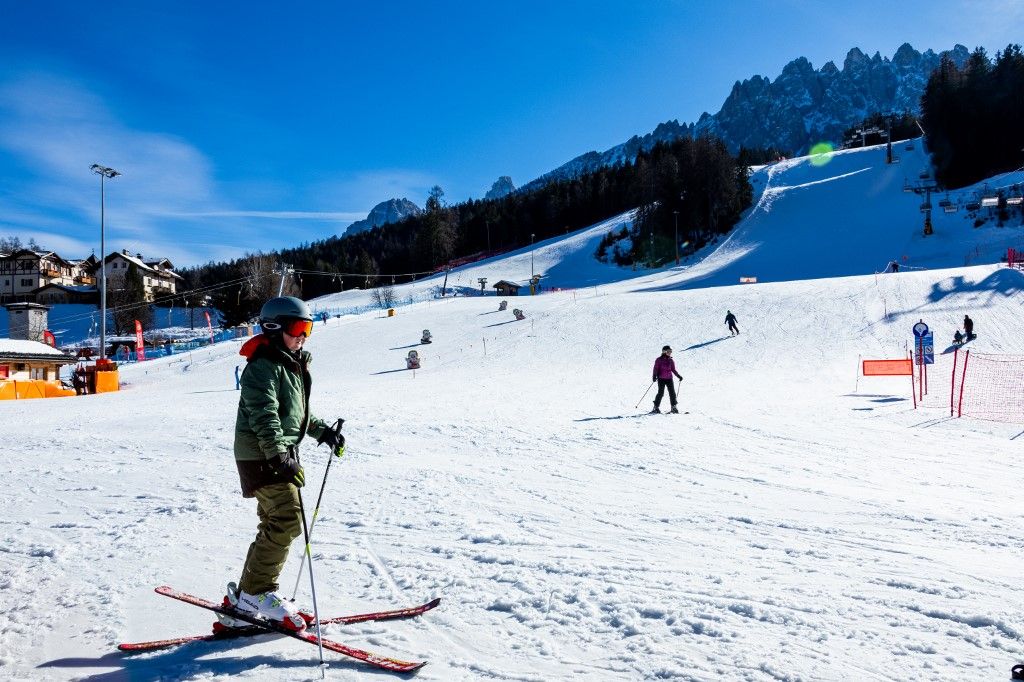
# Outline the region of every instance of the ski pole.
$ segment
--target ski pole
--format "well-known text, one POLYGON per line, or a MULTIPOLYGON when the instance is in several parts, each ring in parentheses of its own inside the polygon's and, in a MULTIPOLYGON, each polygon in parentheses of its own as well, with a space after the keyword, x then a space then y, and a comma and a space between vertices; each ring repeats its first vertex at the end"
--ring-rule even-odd
POLYGON ((636 405, 634 409, 638 408, 640 403, 641 403, 656 382, 652 380, 652 382, 636 405))
POLYGON ((297 488, 298 497, 302 522, 305 544, 305 555, 310 556, 310 560, 308 563, 314 613, 314 619, 316 627, 316 634, 318 642, 321 672, 324 677, 326 665, 323 656, 323 649, 321 635, 321 630, 312 564, 310 552, 309 530, 307 526, 302 497, 301 492, 301 488, 297 488))
MULTIPOLYGON (((304 564, 309 554, 310 543, 309 540, 317 519, 326 485, 328 475, 335 456, 332 454, 329 458, 315 507, 309 527, 309 537, 306 538, 306 550, 303 554, 299 572, 298 573, 295 587, 293 591, 292 601, 294 602, 297 596, 297 592, 301 581, 304 564)), ((340 432, 345 420, 339 418, 331 428, 335 433, 340 432)))

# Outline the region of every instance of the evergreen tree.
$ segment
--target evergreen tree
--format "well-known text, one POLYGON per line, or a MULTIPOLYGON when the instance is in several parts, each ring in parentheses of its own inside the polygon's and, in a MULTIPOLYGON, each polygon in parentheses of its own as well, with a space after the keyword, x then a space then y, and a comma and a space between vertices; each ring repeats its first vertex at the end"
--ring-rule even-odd
POLYGON ((112 282, 110 277, 107 281, 108 285, 107 299, 110 303, 115 335, 121 335, 133 333, 135 329, 135 320, 139 321, 145 329, 151 328, 153 319, 153 310, 147 299, 143 279, 138 267, 133 263, 129 262, 125 274, 112 282), (117 289, 111 289, 111 285, 117 285, 117 289))

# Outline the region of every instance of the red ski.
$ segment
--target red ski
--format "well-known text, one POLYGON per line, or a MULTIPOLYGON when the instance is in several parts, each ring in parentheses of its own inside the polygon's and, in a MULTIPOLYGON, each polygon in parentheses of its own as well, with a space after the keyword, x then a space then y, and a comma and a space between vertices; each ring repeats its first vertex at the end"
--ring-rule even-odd
MULTIPOLYGON (((127 652, 142 652, 177 646, 192 642, 218 641, 267 634, 265 629, 255 626, 227 628, 215 623, 213 633, 133 643, 123 643, 118 646, 119 650, 127 652)), ((436 598, 423 604, 405 608, 327 618, 321 620, 321 625, 336 624, 348 625, 374 621, 395 620, 416 617, 439 606, 440 598, 436 598)), ((309 625, 313 625, 313 614, 300 613, 309 625)))
POLYGON ((295 632, 275 623, 261 619, 195 596, 180 592, 168 586, 162 586, 155 589, 156 593, 187 603, 239 620, 243 620, 250 623, 261 631, 282 634, 315 645, 320 645, 325 649, 362 661, 374 667, 393 672, 406 673, 413 672, 427 665, 425 661, 406 661, 351 647, 341 643, 319 638, 314 634, 307 631, 295 632))

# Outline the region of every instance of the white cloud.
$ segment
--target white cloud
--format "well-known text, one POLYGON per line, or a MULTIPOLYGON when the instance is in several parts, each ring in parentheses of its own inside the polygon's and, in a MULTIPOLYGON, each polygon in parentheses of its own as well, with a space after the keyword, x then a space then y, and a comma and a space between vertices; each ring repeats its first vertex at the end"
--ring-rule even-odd
MULTIPOLYGON (((10 170, 0 167, 11 180, 0 192, 0 230, 25 238, 29 236, 71 258, 82 257, 99 248, 100 177, 89 170, 94 162, 117 169, 123 175, 106 181, 106 242, 108 251, 122 248, 190 263, 235 256, 250 250, 276 248, 339 232, 351 222, 364 218, 367 211, 323 211, 250 209, 233 205, 214 176, 214 164, 200 149, 180 137, 158 131, 136 130, 120 121, 104 100, 78 81, 36 71, 0 83, 0 165, 8 159, 16 165, 10 170), (290 225, 253 226, 251 221, 286 220, 290 225)), ((408 175, 398 174, 357 178, 355 187, 404 188, 408 175)), ((308 206, 323 207, 325 195, 335 200, 336 194, 310 192, 308 206)), ((268 196, 263 191, 248 192, 237 183, 227 186, 238 196, 268 196)))
POLYGON ((358 219, 364 218, 371 208, 380 202, 395 198, 406 198, 420 206, 424 205, 430 189, 434 185, 444 186, 440 179, 425 173, 406 169, 374 169, 322 182, 310 189, 311 196, 332 196, 340 205, 361 205, 365 207, 358 219))
POLYGON ((168 216, 187 217, 265 218, 270 219, 295 220, 307 220, 311 219, 322 220, 355 221, 366 217, 366 212, 326 212, 304 211, 292 211, 219 210, 215 211, 185 212, 175 212, 167 213, 168 216))

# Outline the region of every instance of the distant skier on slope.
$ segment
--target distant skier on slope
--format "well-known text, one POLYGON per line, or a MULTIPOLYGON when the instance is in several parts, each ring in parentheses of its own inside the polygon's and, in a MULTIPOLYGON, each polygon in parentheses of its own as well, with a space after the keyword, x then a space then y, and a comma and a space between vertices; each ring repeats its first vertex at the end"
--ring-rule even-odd
POLYGON ((675 389, 673 382, 673 374, 681 380, 681 376, 676 370, 674 362, 671 356, 672 350, 667 344, 662 350, 662 354, 655 361, 652 374, 652 381, 658 381, 658 390, 651 413, 660 413, 660 402, 667 387, 671 408, 671 413, 678 413, 675 389))
POLYGON ((964 343, 964 336, 958 328, 954 334, 953 341, 953 345, 959 346, 964 343))
MULTIPOLYGON (((292 602, 277 593, 279 577, 287 558, 291 541, 301 534, 299 487, 304 484, 304 475, 296 447, 307 433, 327 444, 338 457, 344 450, 344 436, 310 413, 308 407, 311 379, 308 367, 312 356, 302 348, 313 327, 313 315, 304 301, 293 297, 278 297, 265 302, 259 320, 264 332, 245 343, 240 352, 248 361, 241 377, 241 391, 235 428, 234 451, 243 497, 256 499, 259 518, 258 533, 250 546, 237 588, 237 610, 278 622, 291 629, 302 630, 306 623, 292 602)), ((225 626, 245 625, 224 618, 225 626)))
POLYGON ((973 332, 974 323, 969 316, 965 314, 963 323, 964 331, 966 336, 966 340, 969 341, 974 339, 975 335, 973 332))
POLYGON ((735 315, 731 313, 731 311, 727 310, 727 314, 725 318, 725 322, 728 326, 732 336, 738 335, 740 333, 737 324, 737 319, 735 315))

